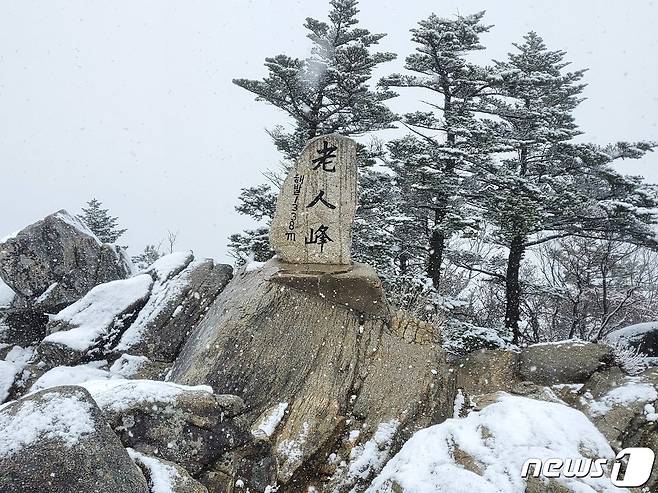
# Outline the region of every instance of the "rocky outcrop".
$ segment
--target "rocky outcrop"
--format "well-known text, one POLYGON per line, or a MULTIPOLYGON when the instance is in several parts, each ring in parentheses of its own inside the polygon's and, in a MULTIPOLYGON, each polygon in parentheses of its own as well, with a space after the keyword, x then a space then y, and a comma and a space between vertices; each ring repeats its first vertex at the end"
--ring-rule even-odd
POLYGON ((634 349, 640 353, 654 359, 658 363, 658 322, 648 322, 634 325, 619 329, 609 334, 604 340, 609 344, 615 346, 629 347, 634 349))
POLYGON ((141 453, 179 464, 192 474, 197 474, 209 464, 219 459, 230 450, 236 449, 250 442, 252 438, 248 425, 240 416, 244 409, 244 404, 238 397, 227 395, 214 395, 209 387, 188 387, 166 382, 143 380, 111 380, 84 381, 81 385, 88 390, 102 411, 106 420, 119 436, 124 446, 132 448, 141 453))
POLYGON ((99 359, 111 348, 125 328, 130 325, 150 297, 153 281, 149 275, 143 274, 128 279, 109 282, 95 287, 84 297, 55 315, 49 324, 50 333, 40 344, 38 350, 42 360, 49 366, 74 365, 86 360, 99 359))
POLYGON ((0 243, 0 278, 18 294, 12 305, 16 308, 37 307, 43 311, 55 311, 79 299, 96 285, 110 281, 127 277, 130 273, 130 268, 121 249, 115 246, 101 243, 89 229, 79 220, 62 209, 27 227, 0 243))
POLYGON ((636 376, 629 376, 623 373, 619 368, 614 367, 603 371, 595 373, 578 392, 578 399, 572 404, 584 412, 616 449, 622 448, 625 436, 634 434, 640 423, 646 423, 646 405, 653 406, 658 396, 658 368, 651 368, 636 376))
POLYGON ((47 369, 63 365, 69 366, 96 359, 116 360, 121 354, 139 355, 149 358, 152 368, 161 362, 172 362, 183 342, 217 296, 225 287, 232 275, 232 269, 229 265, 215 264, 211 259, 196 261, 190 252, 181 252, 162 257, 147 270, 132 277, 99 285, 92 289, 88 294, 53 317, 48 325, 49 333, 39 345, 38 352, 47 369))
POLYGON ((457 359, 452 365, 456 370, 457 386, 462 389, 470 396, 486 394, 502 390, 509 391, 519 382, 518 365, 519 354, 511 351, 485 349, 472 352, 457 359))
POLYGON ((143 355, 154 361, 172 362, 185 339, 208 308, 232 277, 232 268, 225 264, 215 264, 212 259, 195 260, 191 253, 181 253, 168 256, 158 261, 146 271, 153 277, 154 283, 151 296, 137 318, 124 333, 114 351, 143 355), (167 268, 166 264, 176 266, 167 268))
POLYGON ((191 477, 187 471, 179 465, 171 462, 142 454, 132 449, 128 449, 129 454, 141 469, 148 481, 151 492, 184 493, 208 493, 207 488, 191 477))
POLYGON ((352 272, 323 272, 319 266, 292 269, 287 265, 273 259, 258 269, 241 272, 218 297, 208 313, 187 340, 170 373, 171 380, 188 385, 209 384, 219 393, 237 394, 248 403, 246 418, 260 424, 261 433, 269 437, 277 464, 277 478, 286 491, 299 491, 321 478, 331 481, 336 491, 360 489, 413 430, 441 421, 451 415, 455 389, 442 349, 433 342, 411 343, 391 329, 393 319, 384 297, 379 280, 370 267, 358 264, 352 272), (361 460, 373 447, 377 449, 378 461, 361 460))
POLYGON ((8 493, 79 492, 107 492, 148 493, 149 489, 143 474, 133 462, 117 437, 107 425, 102 414, 87 391, 79 387, 70 386, 44 390, 9 404, 0 410, 0 427, 3 431, 0 440, 0 491, 8 493))
POLYGON ((593 373, 613 364, 614 359, 610 348, 603 344, 597 344, 580 341, 566 341, 559 343, 536 344, 525 349, 519 354, 519 371, 521 379, 544 385, 579 383, 584 383, 593 373))

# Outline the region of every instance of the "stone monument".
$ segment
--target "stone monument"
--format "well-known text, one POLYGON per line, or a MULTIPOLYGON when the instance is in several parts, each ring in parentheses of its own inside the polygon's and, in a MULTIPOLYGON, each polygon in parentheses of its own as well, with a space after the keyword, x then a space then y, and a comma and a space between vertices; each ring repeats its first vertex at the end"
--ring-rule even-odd
POLYGON ((289 173, 280 191, 270 232, 270 243, 281 261, 292 264, 319 264, 345 266, 351 266, 351 232, 357 204, 357 186, 356 141, 337 134, 319 136, 309 141, 294 166, 289 173))

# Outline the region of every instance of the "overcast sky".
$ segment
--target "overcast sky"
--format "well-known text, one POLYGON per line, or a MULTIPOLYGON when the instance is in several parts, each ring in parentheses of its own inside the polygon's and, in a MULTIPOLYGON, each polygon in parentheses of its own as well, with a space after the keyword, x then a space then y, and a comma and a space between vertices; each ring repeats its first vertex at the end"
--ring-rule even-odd
MULTIPOLYGON (((287 119, 230 82, 235 77, 258 78, 264 76, 263 58, 280 53, 305 57, 309 48, 302 25, 306 16, 325 17, 329 2, 281 0, 149 1, 140 0, 72 1, 0 0, 0 237, 63 207, 75 214, 86 201, 95 196, 129 229, 121 242, 130 245, 132 254, 165 237, 168 230, 180 231, 177 247, 227 262, 226 238, 250 222, 233 211, 240 188, 262 182, 261 172, 277 164, 279 157, 263 130, 287 119)), ((648 1, 465 1, 363 0, 360 5, 362 27, 388 34, 380 48, 400 55, 381 72, 400 71, 404 58, 412 49, 408 31, 417 21, 433 12, 443 16, 487 10, 487 22, 496 26, 481 40, 488 48, 482 59, 503 58, 515 41, 531 28, 543 36, 550 48, 566 50, 574 68, 588 67, 586 100, 577 111, 577 118, 587 140, 604 143, 618 139, 658 139, 658 4, 648 1)), ((658 183, 657 155, 632 163, 623 163, 619 168, 658 183)), ((399 112, 416 104, 412 95, 393 102, 393 109, 399 112)))

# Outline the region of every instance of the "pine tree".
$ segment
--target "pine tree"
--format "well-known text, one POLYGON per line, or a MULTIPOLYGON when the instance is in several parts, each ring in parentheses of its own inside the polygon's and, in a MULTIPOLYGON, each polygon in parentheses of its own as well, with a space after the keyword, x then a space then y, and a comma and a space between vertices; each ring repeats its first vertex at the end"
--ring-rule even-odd
POLYGON ((478 191, 485 206, 485 217, 495 228, 494 241, 508 249, 506 272, 500 275, 505 284, 506 300, 505 326, 513 332, 513 342, 518 344, 521 334, 520 327, 522 291, 520 276, 522 260, 528 249, 553 239, 571 236, 608 239, 651 246, 658 246, 652 226, 657 222, 652 209, 658 206, 655 193, 638 178, 619 175, 610 165, 616 158, 639 158, 653 145, 645 143, 633 144, 621 143, 603 150, 588 144, 577 144, 572 141, 580 133, 574 120, 573 111, 581 101, 583 70, 565 72, 564 51, 549 51, 538 34, 530 32, 504 62, 496 62, 497 76, 493 82, 499 95, 485 98, 481 109, 497 115, 504 123, 496 136, 505 150, 496 164, 492 164, 479 176, 480 184, 478 191))
MULTIPOLYGON (((307 17, 305 27, 313 44, 310 58, 302 59, 281 55, 265 59, 268 75, 262 80, 235 79, 234 83, 255 94, 257 100, 267 102, 286 112, 294 122, 294 130, 288 131, 279 126, 268 133, 289 163, 298 156, 308 139, 319 135, 336 132, 345 135, 354 135, 389 127, 395 117, 382 102, 394 95, 387 91, 373 91, 367 86, 374 68, 381 63, 394 59, 395 55, 388 53, 372 53, 371 49, 385 34, 372 34, 366 29, 357 27, 357 0, 332 0, 327 23, 307 17)), ((271 186, 262 185, 244 191, 240 198, 241 203, 236 210, 266 224, 255 229, 231 236, 230 245, 234 255, 243 259, 246 252, 252 252, 257 258, 264 259, 272 255, 267 242, 267 233, 276 198, 271 186)), ((360 161, 366 164, 369 155, 362 146, 359 151, 360 161)), ((278 185, 276 173, 272 184, 278 185)))
POLYGON ((138 255, 132 257, 132 261, 138 270, 143 270, 147 268, 151 265, 163 255, 161 254, 157 246, 150 244, 144 248, 143 252, 138 255))
POLYGON ((119 218, 110 216, 108 209, 103 209, 101 202, 94 198, 87 203, 88 207, 82 209, 83 214, 78 216, 103 243, 113 243, 126 232, 126 229, 121 229, 117 228, 119 218))
POLYGON ((465 182, 475 166, 485 159, 490 147, 488 126, 476 117, 473 108, 482 91, 488 88, 483 69, 467 61, 469 53, 483 49, 479 37, 492 27, 482 24, 484 11, 473 15, 444 19, 433 14, 428 18, 419 22, 418 27, 412 30, 412 40, 416 45, 416 52, 406 58, 405 69, 415 74, 411 75, 394 74, 379 81, 383 87, 418 88, 427 92, 429 111, 418 111, 404 115, 403 123, 413 134, 388 145, 393 161, 391 167, 397 176, 406 198, 408 216, 413 218, 417 228, 404 236, 417 244, 414 255, 420 255, 435 289, 439 288, 444 252, 450 238, 457 232, 471 232, 477 228, 476 212, 468 206, 465 182))

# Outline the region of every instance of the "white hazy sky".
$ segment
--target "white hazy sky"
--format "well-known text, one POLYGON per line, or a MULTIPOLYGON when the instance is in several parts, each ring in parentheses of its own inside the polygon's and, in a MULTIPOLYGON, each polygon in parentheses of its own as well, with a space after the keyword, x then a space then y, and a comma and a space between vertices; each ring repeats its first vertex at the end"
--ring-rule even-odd
MULTIPOLYGON (((280 113, 231 83, 234 77, 258 78, 264 75, 263 58, 279 53, 306 56, 309 48, 302 25, 307 16, 324 17, 329 7, 327 1, 261 0, 122 0, 104 1, 76 0, 23 1, 0 0, 0 237, 62 207, 74 213, 93 196, 102 201, 129 231, 122 240, 134 252, 165 237, 167 230, 180 231, 178 248, 226 261, 226 236, 250 224, 233 210, 240 188, 262 182, 261 173, 280 159, 264 130, 287 120, 280 113)), ((574 68, 588 67, 586 97, 576 115, 587 139, 599 143, 624 139, 658 139, 658 4, 650 1, 591 0, 499 1, 362 0, 361 24, 373 31, 388 33, 380 48, 398 53, 398 60, 385 66, 381 74, 400 70, 405 56, 412 50, 408 30, 432 12, 445 16, 487 9, 487 21, 496 26, 482 40, 488 48, 483 59, 502 58, 526 31, 533 29, 543 36, 551 49, 566 49, 574 68)), ((638 162, 621 164, 620 169, 658 183, 658 153, 638 162)), ((415 96, 403 96, 392 105, 397 112, 414 106, 415 96)))

